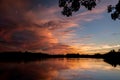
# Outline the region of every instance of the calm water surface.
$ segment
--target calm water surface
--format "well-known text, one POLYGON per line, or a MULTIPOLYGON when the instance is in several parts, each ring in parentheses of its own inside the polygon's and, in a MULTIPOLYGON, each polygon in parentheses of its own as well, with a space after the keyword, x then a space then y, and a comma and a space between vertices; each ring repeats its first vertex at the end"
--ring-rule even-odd
POLYGON ((120 80, 120 66, 118 66, 114 67, 109 64, 105 62, 101 59, 68 59, 64 58, 66 59, 49 59, 37 61, 29 62, 23 63, 25 62, 17 63, 8 63, 0 62, 0 80, 120 80))

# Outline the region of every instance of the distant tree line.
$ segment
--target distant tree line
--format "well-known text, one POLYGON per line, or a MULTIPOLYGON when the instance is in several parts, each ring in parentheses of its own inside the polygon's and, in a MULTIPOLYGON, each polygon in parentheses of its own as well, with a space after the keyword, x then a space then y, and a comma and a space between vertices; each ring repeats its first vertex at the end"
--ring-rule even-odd
POLYGON ((120 65, 120 48, 118 51, 112 50, 107 53, 103 54, 98 53, 96 54, 91 55, 87 54, 72 53, 64 54, 49 54, 40 52, 38 53, 34 53, 26 51, 24 52, 19 51, 17 52, 1 52, 0 55, 0 61, 5 62, 3 61, 10 62, 8 61, 13 62, 27 62, 31 61, 42 60, 52 58, 94 58, 98 59, 99 58, 104 59, 104 61, 110 64, 115 67, 116 65, 120 65))

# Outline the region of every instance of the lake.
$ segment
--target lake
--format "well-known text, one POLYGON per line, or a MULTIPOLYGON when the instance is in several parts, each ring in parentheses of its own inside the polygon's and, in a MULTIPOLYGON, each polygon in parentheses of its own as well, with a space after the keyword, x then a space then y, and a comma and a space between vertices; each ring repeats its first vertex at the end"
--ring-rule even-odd
POLYGON ((81 58, 58 58, 54 59, 50 58, 52 59, 46 59, 37 61, 25 62, 18 62, 20 63, 12 62, 0 62, 0 80, 120 80, 120 66, 118 65, 115 67, 112 66, 112 65, 105 62, 104 61, 103 59, 99 59, 81 58))

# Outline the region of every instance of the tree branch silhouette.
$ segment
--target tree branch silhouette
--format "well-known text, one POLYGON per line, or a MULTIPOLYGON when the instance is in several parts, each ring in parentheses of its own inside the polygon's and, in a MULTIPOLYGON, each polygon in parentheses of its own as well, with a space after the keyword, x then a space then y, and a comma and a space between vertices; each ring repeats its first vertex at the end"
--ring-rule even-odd
POLYGON ((119 0, 117 4, 115 6, 111 5, 108 6, 108 13, 111 13, 111 18, 114 20, 119 19, 120 21, 120 0, 119 0))
POLYGON ((68 17, 73 15, 72 14, 72 13, 78 11, 79 10, 81 6, 83 6, 89 10, 92 10, 92 8, 95 8, 96 4, 96 0, 59 0, 59 7, 62 7, 63 9, 62 14, 68 17))
MULTIPOLYGON (((96 7, 98 1, 99 2, 101 1, 99 0, 59 0, 59 7, 62 8, 63 8, 62 13, 63 15, 68 17, 72 16, 73 12, 75 12, 79 11, 80 7, 83 6, 88 10, 91 10, 96 7)), ((119 0, 117 4, 115 6, 111 5, 108 5, 108 13, 111 13, 111 17, 113 20, 120 19, 120 0, 119 0)))

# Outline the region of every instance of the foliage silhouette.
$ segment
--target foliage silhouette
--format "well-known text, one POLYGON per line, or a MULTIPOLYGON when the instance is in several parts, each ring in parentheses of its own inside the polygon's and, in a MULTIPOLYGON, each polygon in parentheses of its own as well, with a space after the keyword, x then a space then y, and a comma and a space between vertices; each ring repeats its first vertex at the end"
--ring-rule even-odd
POLYGON ((105 62, 109 63, 110 64, 115 67, 118 65, 120 65, 120 48, 117 53, 115 50, 111 50, 111 51, 103 55, 105 56, 103 57, 105 62))
POLYGON ((79 10, 81 6, 83 6, 89 10, 92 10, 92 8, 95 8, 96 4, 96 0, 59 0, 59 7, 63 7, 63 9, 62 14, 68 17, 73 15, 72 14, 72 13, 78 11, 79 10))
MULTIPOLYGON (((62 8, 63 8, 62 14, 65 16, 70 17, 68 16, 72 16, 73 12, 75 12, 79 11, 80 7, 83 6, 87 9, 90 10, 92 10, 94 8, 96 8, 94 7, 98 4, 96 3, 101 1, 99 0, 59 0, 59 7, 62 8)), ((111 13, 111 17, 113 20, 120 19, 120 0, 119 0, 117 4, 115 6, 111 5, 108 5, 108 13, 111 13)))
POLYGON ((115 6, 111 5, 108 6, 108 13, 111 13, 111 17, 113 20, 120 19, 120 0, 119 0, 117 4, 115 6))

